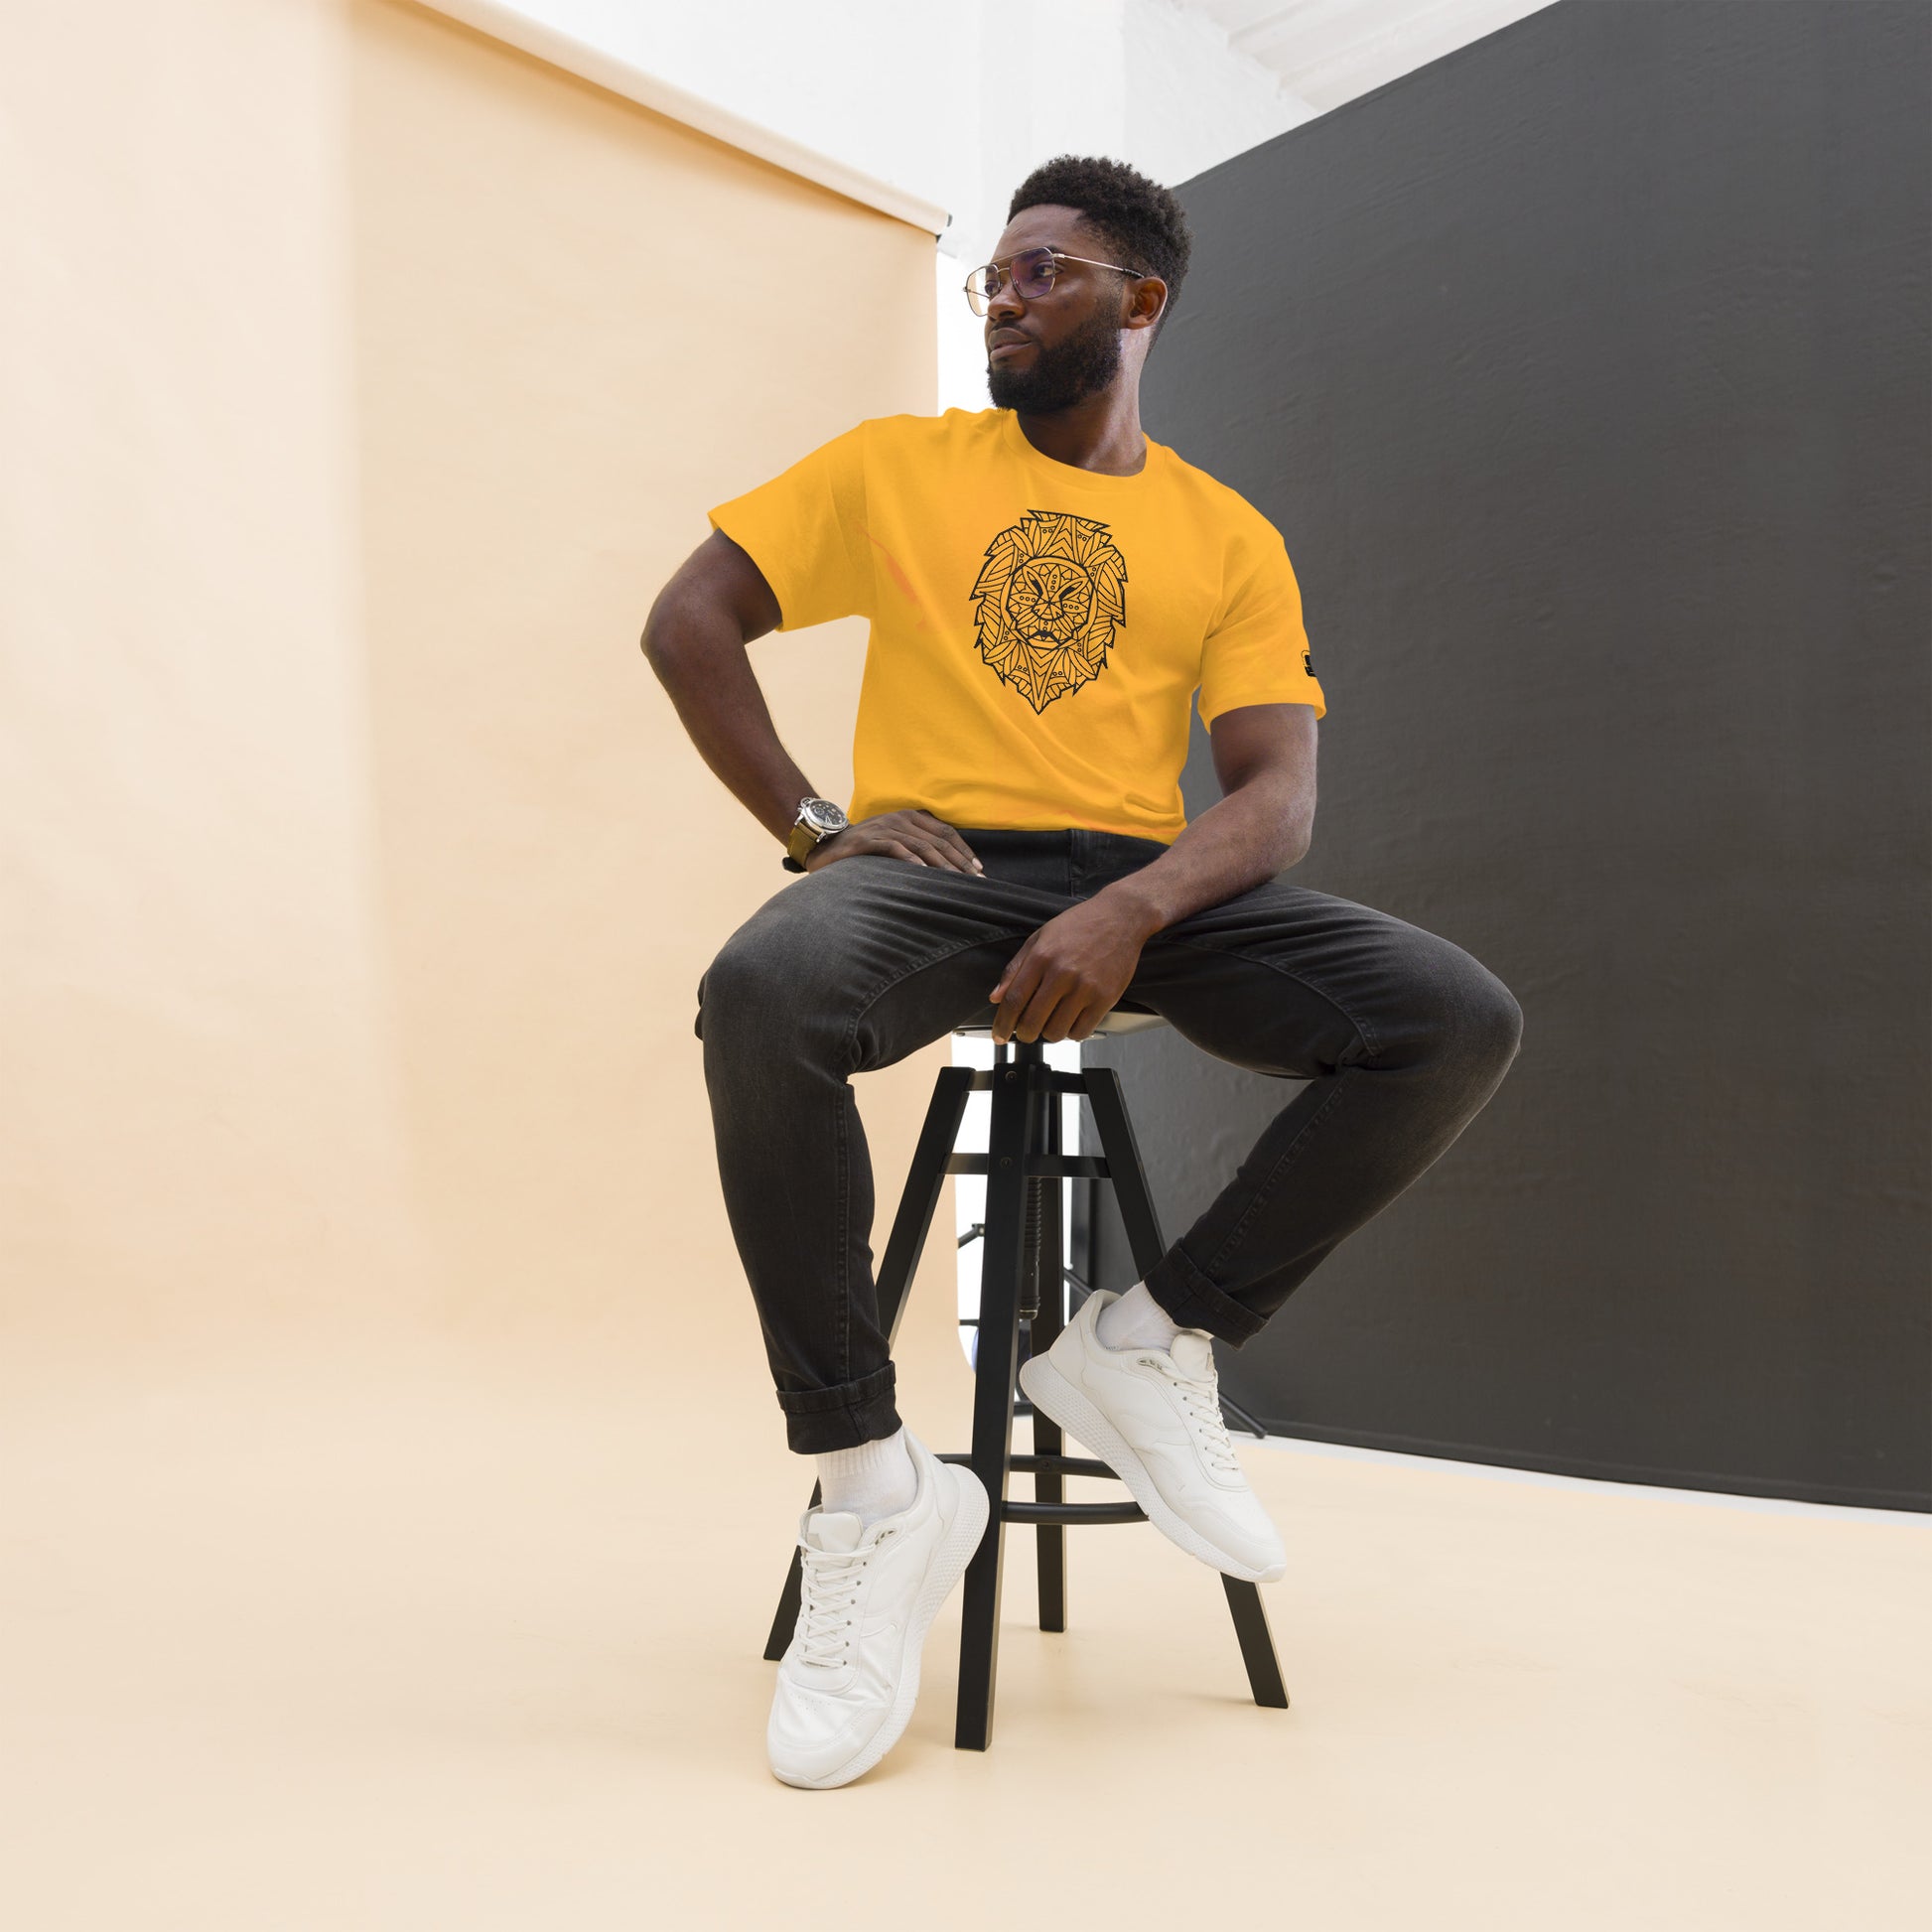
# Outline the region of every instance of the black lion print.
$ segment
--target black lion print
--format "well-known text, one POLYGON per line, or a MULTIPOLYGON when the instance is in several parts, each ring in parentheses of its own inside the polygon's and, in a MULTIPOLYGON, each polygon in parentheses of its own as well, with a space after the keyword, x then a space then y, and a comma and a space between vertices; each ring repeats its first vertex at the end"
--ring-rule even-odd
POLYGON ((1025 696, 1036 712, 1095 678, 1104 667, 1117 624, 1125 622, 1126 564, 1103 523, 1064 512, 1030 510, 1024 519, 994 537, 970 596, 980 602, 976 618, 979 650, 984 661, 1025 696))

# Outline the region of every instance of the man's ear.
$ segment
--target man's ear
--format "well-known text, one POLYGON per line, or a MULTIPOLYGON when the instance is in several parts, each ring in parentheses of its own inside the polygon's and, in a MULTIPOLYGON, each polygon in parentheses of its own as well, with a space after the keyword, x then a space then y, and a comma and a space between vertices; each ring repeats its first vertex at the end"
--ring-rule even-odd
POLYGON ((1165 311, 1169 288, 1162 278, 1150 276, 1141 278, 1130 285, 1127 316, 1122 327, 1151 329, 1165 311))

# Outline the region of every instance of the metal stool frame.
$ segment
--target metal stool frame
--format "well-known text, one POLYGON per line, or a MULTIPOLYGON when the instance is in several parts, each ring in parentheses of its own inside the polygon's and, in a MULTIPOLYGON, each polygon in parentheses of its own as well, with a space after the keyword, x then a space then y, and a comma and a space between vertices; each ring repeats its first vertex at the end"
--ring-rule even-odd
MULTIPOLYGON (((1033 1453, 1013 1453, 1021 1326, 1030 1330, 1030 1353, 1048 1349, 1066 1321, 1060 1180, 1067 1175, 1112 1181, 1136 1268, 1143 1277, 1167 1251, 1116 1070, 1098 1065, 1067 1073, 1046 1065, 1041 1043, 1015 1039, 999 1047, 991 1070, 957 1066, 940 1070, 876 1281, 880 1313, 890 1341, 896 1337, 911 1281, 948 1173, 985 1174, 987 1187, 971 1452, 942 1452, 941 1459, 971 1465, 993 1503, 985 1535, 965 1574, 955 1745, 984 1751, 990 1745, 996 1684, 1005 1526, 1011 1523, 1037 1527, 1038 1623, 1043 1632, 1066 1629, 1065 1526, 1147 1520, 1137 1503, 1067 1503, 1065 1476, 1114 1477, 1104 1461, 1063 1454, 1063 1434, 1050 1420, 1033 1410, 1033 1453), (1091 1107, 1104 1156, 1063 1153, 1059 1096, 1083 1093, 1091 1107), (954 1152, 969 1094, 988 1090, 992 1097, 988 1152, 983 1155, 954 1152), (1009 1498, 1009 1477, 1016 1471, 1035 1476, 1034 1501, 1009 1498)), ((1289 1703, 1258 1587, 1222 1574, 1221 1578, 1254 1700, 1261 1707, 1287 1710, 1289 1703)), ((801 1560, 795 1547, 763 1656, 780 1659, 793 1635, 801 1600, 801 1560)), ((1118 1009, 1097 1033, 1163 1023, 1118 1009)))

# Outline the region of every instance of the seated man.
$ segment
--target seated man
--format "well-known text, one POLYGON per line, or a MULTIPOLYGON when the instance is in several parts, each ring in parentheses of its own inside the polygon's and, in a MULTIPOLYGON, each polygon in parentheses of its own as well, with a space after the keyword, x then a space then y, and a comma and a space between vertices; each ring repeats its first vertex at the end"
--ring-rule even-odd
POLYGON ((1287 883, 1311 843, 1321 689, 1311 670, 1297 581, 1279 533, 1249 502, 1141 431, 1139 374, 1188 264, 1187 224, 1173 195, 1119 162, 1058 157, 1022 184, 994 259, 967 279, 968 300, 986 318, 992 409, 868 419, 709 515, 715 529, 654 601, 643 646, 699 751, 800 873, 733 932, 701 978, 699 1024, 725 1201, 757 1307, 790 1449, 815 1457, 824 1499, 800 1521, 803 1598, 766 1730, 771 1770, 796 1786, 844 1785, 884 1757, 910 1718, 925 1629, 980 1542, 990 1502, 970 1468, 939 1461, 901 1422, 871 1275, 872 1174, 850 1075, 890 1065, 991 1010, 996 1039, 1078 1040, 1122 998, 1157 1012, 1208 1054, 1304 1082, 1209 1208, 1127 1294, 1094 1293, 1022 1382, 1034 1405, 1116 1470, 1156 1525, 1191 1557, 1253 1582, 1283 1575, 1282 1542, 1245 1481, 1221 1421, 1211 1341, 1246 1343, 1338 1242, 1398 1196, 1451 1144, 1501 1080, 1518 1047, 1522 1013, 1502 983, 1457 946, 1387 914, 1287 883), (748 640, 857 613, 872 625, 856 728, 851 815, 820 796, 777 739, 745 651, 748 640), (1225 797, 1189 824, 1179 786, 1195 693, 1225 797))

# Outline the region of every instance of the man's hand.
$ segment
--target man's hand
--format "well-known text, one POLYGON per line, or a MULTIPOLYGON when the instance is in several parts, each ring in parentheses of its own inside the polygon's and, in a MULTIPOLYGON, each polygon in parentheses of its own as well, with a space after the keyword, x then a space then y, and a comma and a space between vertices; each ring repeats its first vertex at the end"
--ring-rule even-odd
POLYGON ((847 828, 821 841, 802 861, 806 872, 814 872, 826 864, 861 853, 875 853, 980 876, 985 870, 960 833, 925 810, 913 808, 880 814, 851 823, 847 828))
POLYGON ((1079 902, 1031 933, 988 998, 999 1007, 992 1022, 992 1037, 1001 1043, 1017 1035, 1022 1040, 1083 1040, 1129 987, 1150 931, 1143 913, 1119 900, 1109 901, 1104 893, 1079 902))

